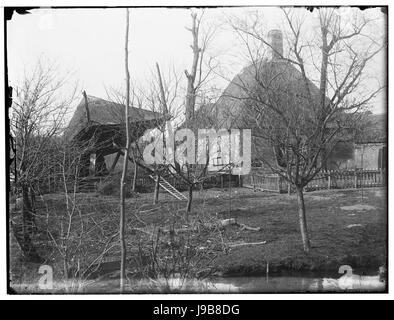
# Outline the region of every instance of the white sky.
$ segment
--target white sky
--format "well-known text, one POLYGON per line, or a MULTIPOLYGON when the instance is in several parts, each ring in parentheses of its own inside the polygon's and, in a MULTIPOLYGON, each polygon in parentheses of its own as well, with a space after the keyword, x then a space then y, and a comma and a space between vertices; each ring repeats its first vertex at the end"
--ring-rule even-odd
MULTIPOLYGON (((31 69, 40 56, 61 63, 62 71, 71 70, 76 72, 70 82, 79 80, 84 90, 91 95, 106 98, 105 87, 118 88, 124 86, 124 53, 125 9, 37 9, 31 14, 22 16, 14 13, 12 20, 8 24, 8 72, 11 85, 16 85, 23 77, 24 69, 31 69)), ((151 80, 156 60, 164 72, 173 66, 183 76, 182 82, 187 83, 182 71, 191 67, 191 33, 184 27, 190 25, 190 9, 176 9, 154 8, 147 9, 130 9, 130 56, 129 60, 131 73, 134 83, 144 83, 151 80)), ((229 74, 237 73, 247 62, 238 57, 237 43, 233 33, 222 29, 217 32, 209 52, 217 57, 229 74)), ((223 13, 241 16, 254 8, 237 8, 232 10, 214 9, 207 9, 205 14, 206 22, 210 24, 220 24, 223 18, 223 13)), ((268 29, 281 28, 284 17, 279 8, 260 8, 265 20, 264 24, 268 29)), ((376 77, 383 79, 385 64, 382 54, 374 60, 372 71, 376 77)), ((382 95, 374 100, 372 112, 384 112, 382 95)), ((215 80, 218 86, 224 89, 226 83, 222 80, 215 80)), ((373 15, 383 16, 377 9, 371 11, 373 15)))

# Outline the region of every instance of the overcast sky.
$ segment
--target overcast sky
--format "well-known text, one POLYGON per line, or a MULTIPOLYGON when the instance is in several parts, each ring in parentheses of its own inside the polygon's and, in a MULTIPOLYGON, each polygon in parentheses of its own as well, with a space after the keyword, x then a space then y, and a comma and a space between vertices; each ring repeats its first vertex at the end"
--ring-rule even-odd
MULTIPOLYGON (((124 53, 125 9, 37 9, 27 16, 15 14, 7 26, 8 36, 8 44, 7 48, 9 80, 14 87, 23 77, 24 70, 29 70, 40 57, 61 63, 62 71, 70 70, 75 72, 70 82, 79 80, 89 95, 106 98, 105 87, 119 88, 124 85, 124 53)), ((181 75, 184 69, 191 67, 191 36, 184 26, 190 25, 190 10, 157 8, 155 9, 130 9, 130 69, 134 83, 143 83, 151 80, 156 61, 164 71, 173 66, 181 75)), ((219 29, 208 52, 222 62, 228 75, 235 74, 247 63, 238 56, 236 41, 233 33, 219 29)), ((217 9, 206 9, 205 19, 208 24, 220 25, 225 14, 244 15, 254 8, 238 8, 229 10, 217 9)), ((282 28, 283 15, 279 8, 261 8, 267 30, 274 28, 282 28)), ((372 75, 382 79, 386 68, 383 53, 373 61, 372 75)), ((380 113, 385 109, 382 95, 374 101, 372 111, 380 113)), ((383 16, 377 8, 370 13, 383 21, 383 16)), ((224 89, 226 81, 218 79, 216 84, 224 89)), ((307 18, 312 14, 306 13, 307 18)))

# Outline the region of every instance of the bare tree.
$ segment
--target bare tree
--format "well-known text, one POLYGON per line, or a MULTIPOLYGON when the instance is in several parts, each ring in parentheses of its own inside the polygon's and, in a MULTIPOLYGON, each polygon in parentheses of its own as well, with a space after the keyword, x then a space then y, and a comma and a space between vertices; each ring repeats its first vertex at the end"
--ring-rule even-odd
MULTIPOLYGON (((203 102, 204 96, 204 86, 218 64, 213 65, 213 57, 206 59, 208 45, 212 39, 215 31, 214 28, 205 32, 201 32, 201 26, 203 19, 204 11, 199 15, 195 12, 191 13, 192 23, 191 28, 186 28, 192 33, 192 43, 191 47, 193 54, 192 64, 190 71, 185 70, 187 85, 185 101, 185 127, 196 133, 199 125, 195 120, 195 113, 197 98, 200 97, 203 102)), ((186 208, 187 216, 191 211, 193 195, 193 189, 197 184, 202 182, 207 173, 207 169, 209 162, 209 157, 207 157, 207 161, 205 165, 194 165, 189 163, 185 163, 186 171, 185 173, 180 165, 177 166, 177 171, 188 184, 188 202, 186 208)))
POLYGON ((88 278, 98 270, 107 254, 114 251, 118 246, 116 239, 118 235, 118 227, 115 222, 116 210, 107 210, 108 204, 104 205, 102 200, 96 200, 86 193, 79 193, 80 186, 83 178, 80 176, 85 154, 94 147, 94 141, 87 141, 83 143, 60 139, 53 144, 57 155, 52 159, 58 169, 53 173, 60 183, 57 193, 61 196, 53 198, 44 196, 40 198, 40 208, 37 213, 39 220, 39 229, 48 235, 52 249, 52 254, 48 249, 48 254, 53 257, 53 266, 62 271, 62 278, 66 292, 80 291, 84 286, 88 278), (97 215, 103 215, 103 220, 97 223, 97 215), (88 212, 96 211, 94 217, 88 212), (97 212, 96 205, 101 209, 97 212), (92 202, 93 206, 89 207, 92 202))
POLYGON ((201 182, 201 177, 205 175, 206 170, 199 170, 201 166, 189 166, 189 170, 183 170, 188 167, 175 162, 174 156, 176 147, 174 141, 175 132, 179 129, 186 127, 193 130, 197 128, 193 122, 196 105, 205 103, 207 98, 205 89, 202 85, 206 84, 213 74, 213 70, 216 66, 212 57, 207 57, 207 46, 213 35, 215 30, 211 29, 203 32, 200 29, 203 13, 199 17, 196 13, 192 13, 192 27, 187 29, 191 31, 193 38, 193 59, 191 71, 185 71, 187 82, 187 87, 184 94, 180 94, 181 88, 181 78, 174 68, 168 72, 163 76, 157 64, 155 74, 149 88, 141 89, 135 93, 141 105, 143 104, 150 110, 155 112, 157 116, 157 127, 144 137, 144 139, 152 139, 160 144, 156 146, 154 150, 162 155, 164 163, 156 163, 152 165, 146 165, 142 162, 141 141, 135 144, 135 152, 133 160, 137 165, 142 167, 155 177, 155 190, 153 196, 153 203, 157 204, 162 175, 172 174, 176 178, 184 184, 188 185, 189 191, 189 199, 186 211, 188 213, 191 209, 192 195, 193 189, 197 184, 201 182), (173 150, 172 154, 167 154, 168 146, 172 146, 173 150), (185 105, 185 119, 180 113, 185 105), (167 123, 162 122, 164 117, 167 123), (174 123, 169 124, 169 120, 174 123))
MULTIPOLYGON (((142 168, 146 172, 155 179, 155 191, 153 195, 153 202, 155 205, 158 201, 160 178, 161 174, 167 172, 168 165, 160 163, 146 164, 143 160, 143 150, 147 142, 160 140, 164 147, 167 138, 170 126, 165 122, 178 117, 179 108, 174 108, 178 98, 180 78, 174 69, 165 78, 161 77, 157 78, 157 73, 152 73, 153 80, 149 83, 147 87, 138 87, 134 84, 132 84, 130 106, 133 107, 131 117, 129 113, 130 123, 129 131, 130 133, 130 148, 128 157, 134 166, 134 173, 130 188, 134 191, 137 185, 137 180, 138 168, 142 168), (163 105, 162 101, 166 102, 163 105)), ((111 116, 116 121, 120 123, 124 123, 124 118, 123 107, 127 101, 123 90, 107 89, 107 95, 110 101, 117 105, 111 112, 111 116), (117 107, 122 105, 122 108, 117 107)), ((118 146, 119 150, 118 154, 110 170, 111 172, 115 163, 120 155, 124 155, 123 148, 118 146)), ((162 156, 166 159, 166 154, 162 156)))
POLYGON ((126 94, 125 117, 125 121, 126 125, 125 129, 126 133, 126 143, 123 162, 123 168, 120 187, 120 199, 121 203, 120 210, 120 232, 119 232, 121 248, 120 283, 120 291, 123 292, 124 291, 126 275, 125 269, 126 261, 126 254, 125 231, 126 218, 125 213, 125 197, 124 193, 125 189, 125 180, 127 172, 130 143, 129 120, 129 108, 130 86, 130 79, 128 63, 128 58, 129 50, 128 52, 129 30, 129 11, 130 10, 126 9, 126 22, 125 45, 125 63, 126 85, 126 94))
POLYGON ((311 40, 303 26, 304 20, 297 9, 282 9, 289 33, 287 39, 289 54, 284 54, 281 44, 282 37, 279 31, 274 31, 274 39, 269 40, 257 14, 251 22, 230 20, 230 25, 244 43, 252 62, 233 82, 236 86, 242 89, 240 94, 227 93, 230 99, 241 100, 247 111, 243 119, 243 124, 253 124, 253 134, 261 143, 256 148, 262 163, 294 186, 297 194, 299 223, 304 251, 310 252, 310 241, 308 232, 304 196, 304 188, 326 165, 326 160, 339 141, 351 138, 360 119, 362 110, 382 89, 381 84, 374 89, 364 90, 365 73, 369 64, 385 45, 374 38, 366 29, 374 22, 361 15, 345 23, 335 8, 323 8, 318 10, 319 27, 311 40), (262 46, 268 47, 272 53, 270 59, 264 58, 262 46), (252 41, 258 42, 256 48, 251 45, 252 41), (316 77, 320 80, 313 82, 316 77))
POLYGON ((55 163, 47 160, 53 155, 52 149, 53 141, 61 134, 64 127, 64 120, 70 106, 74 100, 76 87, 69 95, 63 95, 70 73, 63 76, 59 75, 59 66, 55 64, 46 64, 40 59, 31 74, 27 73, 21 83, 16 87, 10 117, 10 129, 15 148, 14 152, 15 156, 11 172, 14 177, 17 196, 22 196, 22 229, 23 237, 18 236, 19 232, 14 232, 25 256, 37 260, 38 256, 31 240, 31 236, 34 229, 34 195, 39 192, 39 188, 43 181, 49 174, 55 163))

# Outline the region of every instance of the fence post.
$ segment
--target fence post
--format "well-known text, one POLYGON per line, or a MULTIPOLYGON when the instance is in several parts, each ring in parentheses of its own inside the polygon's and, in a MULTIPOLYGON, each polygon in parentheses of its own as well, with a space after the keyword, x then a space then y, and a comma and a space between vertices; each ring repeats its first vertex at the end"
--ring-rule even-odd
POLYGON ((328 173, 328 189, 331 189, 331 172, 333 171, 329 170, 327 171, 328 173))
POLYGON ((354 188, 357 188, 357 169, 354 169, 354 188))
POLYGON ((381 182, 382 187, 383 186, 387 185, 386 184, 385 169, 384 168, 380 168, 381 180, 380 178, 381 182))

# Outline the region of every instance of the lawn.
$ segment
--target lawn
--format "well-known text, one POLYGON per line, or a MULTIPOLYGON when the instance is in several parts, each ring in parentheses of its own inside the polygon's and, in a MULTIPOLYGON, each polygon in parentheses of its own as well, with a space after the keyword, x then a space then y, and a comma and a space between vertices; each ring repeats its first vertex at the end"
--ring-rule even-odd
MULTIPOLYGON (((308 192, 305 197, 308 223, 312 249, 308 255, 303 252, 297 217, 297 196, 254 191, 244 188, 233 188, 232 190, 212 189, 196 192, 189 221, 203 221, 204 225, 214 225, 224 219, 233 219, 237 222, 251 227, 260 227, 259 231, 242 229, 239 225, 231 225, 211 231, 207 228, 200 227, 193 232, 189 245, 195 248, 209 247, 210 255, 215 257, 210 264, 216 274, 232 276, 237 275, 254 275, 266 273, 268 263, 270 273, 293 273, 301 275, 310 272, 329 272, 336 273, 341 265, 350 265, 358 274, 370 270, 377 271, 380 266, 386 264, 387 242, 387 203, 386 190, 381 188, 338 190, 329 190, 308 192)), ((72 242, 69 252, 74 252, 79 264, 90 263, 93 256, 98 256, 105 251, 102 261, 109 260, 115 261, 107 271, 118 268, 119 249, 117 235, 119 198, 94 194, 78 194, 72 232, 72 242)), ((157 228, 175 231, 184 226, 184 210, 186 203, 175 200, 166 194, 161 194, 159 204, 152 205, 152 194, 141 194, 127 200, 127 242, 129 251, 128 270, 131 274, 138 269, 136 264, 141 264, 141 244, 152 240, 152 235, 157 228)), ((49 229, 51 235, 59 237, 60 227, 68 221, 64 217, 66 210, 63 195, 44 195, 38 206, 38 221, 42 229, 49 229)), ((19 281, 35 281, 37 265, 22 263, 19 248, 11 235, 10 265, 13 278, 19 281)), ((41 255, 46 259, 45 264, 60 265, 60 250, 53 245, 53 239, 40 233, 35 240, 41 255)), ((175 253, 173 246, 164 253, 174 254, 168 259, 182 259, 183 250, 175 253)))
POLYGON ((306 254, 302 251, 302 247, 297 218, 297 204, 295 196, 281 195, 266 195, 256 198, 241 198, 232 202, 233 210, 231 215, 241 222, 250 225, 262 227, 262 232, 228 230, 231 240, 251 242, 268 241, 265 245, 241 247, 232 250, 226 255, 222 255, 217 261, 218 267, 226 274, 247 274, 264 272, 268 261, 270 272, 328 271, 337 272, 340 265, 346 264, 361 272, 370 269, 377 271, 379 266, 386 262, 387 242, 387 211, 386 196, 383 189, 372 189, 363 190, 363 196, 360 190, 315 191, 305 195, 308 224, 312 248, 310 254, 306 254))

